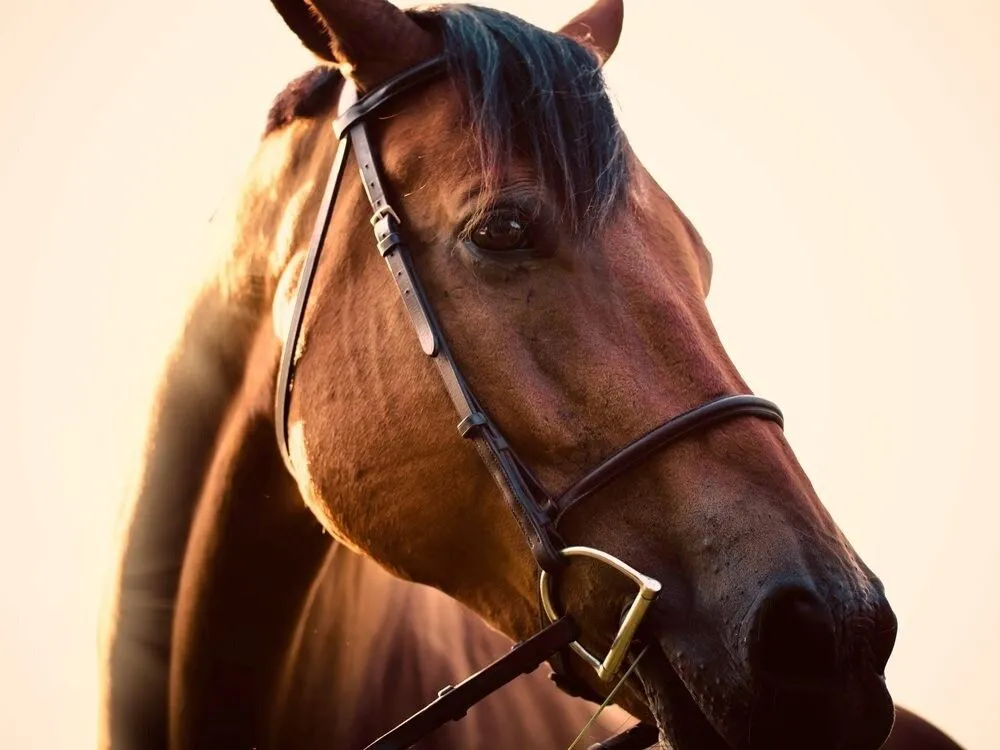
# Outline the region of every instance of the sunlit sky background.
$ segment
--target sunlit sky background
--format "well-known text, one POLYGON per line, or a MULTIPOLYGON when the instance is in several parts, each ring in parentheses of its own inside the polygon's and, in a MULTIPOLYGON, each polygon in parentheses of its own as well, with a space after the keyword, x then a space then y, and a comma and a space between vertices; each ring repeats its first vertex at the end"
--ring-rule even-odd
MULTIPOLYGON (((717 269, 709 306, 730 353, 756 392, 778 401, 787 415, 787 434, 825 502, 867 562, 883 577, 902 626, 888 676, 896 700, 923 713, 972 749, 1000 746, 995 677, 1000 671, 998 583, 1000 314, 1000 4, 986 0, 842 0, 838 3, 629 0, 623 42, 606 70, 626 131, 648 167, 699 227, 713 252, 717 269)), ((272 96, 312 62, 266 1, 204 0, 15 3, 5 0, 0 25, 0 239, 7 282, 0 301, 6 344, 0 378, 5 401, 0 541, 0 748, 91 747, 95 731, 96 622, 106 584, 117 512, 137 449, 153 379, 210 247, 209 218, 237 189, 272 96)), ((493 4, 553 29, 580 9, 578 2, 498 0, 493 4)))

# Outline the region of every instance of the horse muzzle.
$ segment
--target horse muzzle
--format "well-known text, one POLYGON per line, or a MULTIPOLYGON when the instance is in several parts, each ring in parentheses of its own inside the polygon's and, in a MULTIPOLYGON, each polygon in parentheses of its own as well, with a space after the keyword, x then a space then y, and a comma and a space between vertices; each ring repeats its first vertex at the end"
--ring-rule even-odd
POLYGON ((863 598, 863 612, 855 602, 838 602, 822 596, 810 582, 785 579, 764 588, 736 628, 727 628, 696 612, 680 617, 665 604, 652 607, 644 634, 660 648, 640 671, 648 704, 661 730, 677 750, 712 748, 736 750, 877 750, 889 735, 895 713, 885 682, 884 668, 893 644, 897 622, 883 594, 863 598), (735 630, 736 638, 727 640, 724 635, 735 630))

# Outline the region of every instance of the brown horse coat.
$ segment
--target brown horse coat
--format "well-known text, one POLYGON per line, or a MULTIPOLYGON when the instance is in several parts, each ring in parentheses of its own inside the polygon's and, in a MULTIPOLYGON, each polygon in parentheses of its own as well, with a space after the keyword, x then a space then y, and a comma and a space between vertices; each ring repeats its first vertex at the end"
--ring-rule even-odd
MULTIPOLYGON (((309 485, 298 486, 281 464, 275 444, 272 406, 278 347, 272 314, 281 272, 306 239, 319 197, 319 180, 330 160, 329 111, 319 108, 320 122, 295 122, 266 138, 254 164, 237 219, 239 230, 225 267, 197 301, 161 386, 147 443, 146 464, 122 558, 117 597, 110 614, 102 745, 115 748, 360 747, 424 704, 439 689, 502 652, 506 639, 441 592, 390 576, 370 560, 331 540, 317 521, 317 516, 336 534, 337 523, 309 485)), ((537 672, 478 706, 464 722, 446 727, 422 747, 563 747, 570 741, 592 708, 560 694, 537 672)), ((634 225, 677 253, 664 270, 682 303, 665 294, 671 312, 694 326, 685 355, 670 366, 701 362, 700 337, 712 339, 700 306, 708 282, 693 234, 678 213, 653 213, 634 225)), ((342 31, 333 53, 362 61, 359 83, 375 82, 428 54, 422 45, 408 46, 397 60, 374 59, 342 31)), ((955 746, 913 714, 902 712, 887 746, 897 750, 938 750, 955 746)), ((391 540, 368 536, 362 541, 374 548, 390 540, 395 551, 433 538, 411 517, 391 540)), ((841 563, 854 561, 808 494, 796 522, 822 521, 841 563)), ((758 432, 753 445, 777 448, 793 489, 803 491, 791 456, 774 436, 758 432)), ((374 1, 355 16, 339 5, 361 39, 367 25, 380 23, 374 1)), ((461 593, 497 622, 515 622, 469 587, 461 593)), ((641 293, 649 275, 632 265, 623 295, 641 293)), ((304 387, 316 404, 328 395, 326 378, 315 378, 304 387)), ((400 326, 390 329, 386 348, 410 352, 400 326)), ((482 554, 479 562, 501 569, 517 560, 482 554)), ((641 200, 668 205, 649 179, 641 200)), ((346 271, 359 274, 371 264, 344 257, 346 271)), ((373 507, 360 505, 358 511, 372 530, 373 507)), ((399 16, 390 15, 401 40, 408 34, 399 16)), ((607 722, 615 728, 624 720, 619 713, 607 722)), ((389 409, 380 417, 401 422, 389 409)), ((353 481, 364 486, 357 466, 353 481)), ((437 562, 411 554, 411 561, 437 562)), ((415 223, 433 224, 428 214, 415 223)))

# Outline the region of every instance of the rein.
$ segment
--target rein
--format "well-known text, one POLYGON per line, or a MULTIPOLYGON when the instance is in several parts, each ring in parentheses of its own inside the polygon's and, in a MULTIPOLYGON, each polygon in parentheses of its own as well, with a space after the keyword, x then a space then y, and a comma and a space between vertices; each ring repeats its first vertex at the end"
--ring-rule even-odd
MULTIPOLYGON (((600 703, 604 699, 564 668, 561 657, 569 647, 595 670, 603 683, 618 674, 647 610, 659 593, 661 584, 604 551, 587 547, 568 547, 558 534, 558 522, 569 510, 654 453, 692 433, 737 417, 750 416, 783 424, 782 412, 774 403, 753 395, 730 395, 714 399, 666 421, 599 464, 560 496, 550 495, 521 460, 475 396, 452 355, 441 328, 421 286, 401 231, 402 219, 388 200, 376 149, 369 136, 366 119, 383 104, 447 71, 443 55, 410 68, 358 100, 353 84, 345 79, 333 129, 339 144, 299 280, 294 307, 279 366, 275 407, 275 424, 279 448, 288 470, 294 474, 288 443, 288 413, 292 394, 294 368, 305 309, 343 176, 349 150, 353 147, 372 212, 371 221, 378 251, 387 264, 424 353, 434 362, 458 415, 457 431, 475 446, 526 539, 540 571, 539 588, 542 609, 549 624, 490 665, 455 686, 444 687, 434 701, 368 746, 365 750, 404 750, 446 723, 462 718, 468 709, 521 674, 531 672, 548 659, 555 668, 553 680, 568 693, 600 703), (623 618, 610 650, 602 657, 594 656, 578 642, 579 631, 568 615, 558 615, 550 589, 573 556, 589 557, 614 569, 637 584, 638 592, 623 618)), ((591 749, 640 750, 658 742, 657 728, 641 724, 591 749)))

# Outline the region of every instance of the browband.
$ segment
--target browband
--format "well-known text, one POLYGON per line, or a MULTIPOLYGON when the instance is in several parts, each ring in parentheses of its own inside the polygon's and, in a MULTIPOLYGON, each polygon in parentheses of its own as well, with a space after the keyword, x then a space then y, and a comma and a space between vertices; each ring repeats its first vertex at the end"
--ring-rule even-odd
MULTIPOLYGON (((339 113, 333 124, 333 129, 338 141, 356 123, 365 118, 377 109, 406 91, 443 74, 447 66, 447 58, 442 55, 425 61, 395 76, 363 97, 347 109, 339 113)), ((352 85, 347 81, 346 86, 352 85)))

